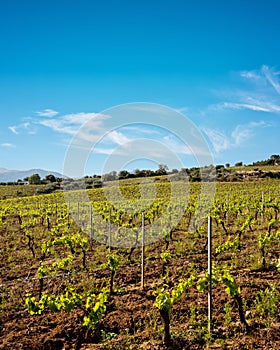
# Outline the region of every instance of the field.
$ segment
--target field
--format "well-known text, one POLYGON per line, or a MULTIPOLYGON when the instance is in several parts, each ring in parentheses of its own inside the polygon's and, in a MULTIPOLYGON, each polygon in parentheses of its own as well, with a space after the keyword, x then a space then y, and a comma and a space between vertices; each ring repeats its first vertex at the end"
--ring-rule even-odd
POLYGON ((17 197, 28 196, 36 194, 37 189, 41 187, 40 185, 31 185, 33 186, 27 185, 0 185, 0 200, 17 197))
POLYGON ((280 180, 274 180, 228 183, 206 184, 204 188, 200 183, 184 184, 180 182, 171 183, 166 180, 155 184, 147 183, 139 185, 136 181, 122 182, 118 189, 116 183, 103 188, 42 195, 34 195, 35 191, 29 186, 1 187, 0 192, 0 345, 1 349, 57 350, 124 349, 280 349, 280 343, 280 255, 280 180), (213 258, 212 323, 208 322, 208 297, 209 277, 207 273, 207 236, 209 215, 212 219, 212 254, 213 258), (142 266, 142 240, 144 240, 144 266, 142 266), (213 193, 214 201, 208 205, 213 193))

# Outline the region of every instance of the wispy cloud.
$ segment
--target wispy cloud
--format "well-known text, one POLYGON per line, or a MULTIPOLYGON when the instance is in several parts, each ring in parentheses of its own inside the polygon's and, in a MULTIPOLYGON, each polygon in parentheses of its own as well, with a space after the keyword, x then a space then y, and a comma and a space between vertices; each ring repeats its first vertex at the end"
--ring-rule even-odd
POLYGON ((232 143, 231 145, 234 147, 238 147, 251 138, 254 134, 253 127, 252 127, 249 125, 239 125, 232 131, 231 135, 232 143))
POLYGON ((134 125, 126 126, 122 127, 123 132, 124 131, 129 131, 127 132, 134 134, 132 135, 138 137, 142 137, 145 135, 152 135, 156 136, 157 135, 161 135, 159 129, 154 126, 150 125, 148 128, 147 125, 139 123, 138 123, 134 125))
POLYGON ((19 126, 11 126, 7 128, 11 131, 11 132, 15 134, 19 134, 18 127, 19 126))
POLYGON ((115 130, 107 134, 109 140, 118 145, 122 145, 127 143, 131 140, 129 138, 122 133, 118 131, 115 130))
POLYGON ((271 101, 267 100, 263 100, 263 98, 259 97, 259 100, 257 97, 245 96, 241 99, 247 102, 248 103, 240 102, 223 102, 213 105, 208 106, 208 110, 214 111, 235 110, 249 110, 258 112, 275 113, 277 114, 280 113, 280 103, 278 104, 271 100, 271 101))
POLYGON ((249 110, 257 112, 273 113, 278 114, 280 113, 280 87, 279 72, 272 68, 264 64, 259 70, 245 71, 240 72, 240 77, 247 83, 246 88, 225 93, 224 90, 221 94, 226 101, 221 102, 209 106, 208 110, 220 111, 227 110, 249 110), (228 95, 228 98, 225 96, 228 95))
POLYGON ((259 73, 255 70, 253 71, 242 71, 240 74, 241 77, 248 79, 256 80, 257 81, 261 79, 262 78, 259 73))
POLYGON ((175 154, 179 154, 192 155, 192 150, 186 145, 175 138, 175 137, 171 135, 167 135, 163 137, 163 139, 164 145, 172 152, 175 154))
POLYGON ((67 125, 60 120, 51 119, 49 120, 44 120, 36 123, 49 128, 56 132, 73 135, 77 132, 77 127, 73 127, 72 125, 67 125))
POLYGON ((213 129, 206 128, 202 131, 208 136, 214 150, 217 154, 223 151, 229 150, 229 149, 241 147, 245 142, 252 138, 255 134, 255 129, 261 127, 268 127, 272 125, 263 121, 257 122, 251 122, 247 124, 240 124, 235 127, 229 135, 221 131, 213 129))
POLYGON ((44 117, 53 117, 59 114, 60 113, 52 109, 45 109, 41 111, 37 111, 36 114, 37 116, 44 117))
POLYGON ((15 148, 16 146, 14 144, 10 143, 3 143, 2 142, 1 147, 10 148, 15 148))
MULTIPOLYGON (((269 109, 268 106, 262 106, 259 104, 238 103, 235 102, 223 102, 218 104, 210 106, 209 109, 220 111, 227 109, 233 109, 238 110, 247 109, 255 111, 270 112, 272 111, 270 107, 269 109)), ((279 112, 280 110, 280 105, 279 107, 279 112)))
POLYGON ((87 122, 91 120, 99 119, 100 114, 96 113, 88 113, 80 112, 78 113, 68 114, 64 115, 59 118, 60 120, 63 124, 73 124, 79 126, 80 126, 87 122))
POLYGON ((11 126, 7 128, 13 133, 17 135, 23 132, 27 133, 31 135, 36 133, 36 129, 34 125, 33 124, 29 122, 25 122, 15 126, 11 126))
POLYGON ((95 147, 97 148, 93 148, 95 149, 93 150, 95 154, 111 155, 114 151, 115 153, 115 148, 111 148, 95 147))
MULTIPOLYGON (((104 132, 104 120, 110 117, 96 113, 86 113, 82 112, 62 115, 60 115, 55 111, 51 109, 46 109, 40 112, 36 112, 36 116, 30 116, 22 119, 24 122, 17 125, 13 125, 8 127, 11 132, 16 135, 23 134, 36 134, 40 127, 47 128, 56 133, 66 136, 76 136, 77 146, 80 141, 82 142, 81 147, 84 147, 83 142, 95 142, 101 137, 104 132)), ((116 134, 111 137, 115 137, 115 140, 121 142, 119 134, 119 141, 116 134)), ((68 139, 64 145, 64 147, 71 141, 68 139)))
POLYGON ((230 139, 222 132, 218 130, 208 128, 204 128, 203 130, 204 132, 208 137, 216 153, 220 153, 222 151, 229 149, 231 145, 230 139))
POLYGON ((274 71, 274 70, 265 65, 262 67, 262 71, 267 80, 273 87, 278 94, 280 94, 280 85, 278 77, 279 73, 274 71))
POLYGON ((84 123, 88 122, 92 119, 98 119, 98 114, 94 113, 87 113, 79 112, 81 113, 63 115, 56 118, 40 120, 35 121, 35 123, 49 128, 56 132, 73 135, 76 134, 79 129, 84 123))
POLYGON ((135 103, 130 104, 126 104, 124 108, 126 110, 133 110, 137 111, 146 112, 154 114, 159 114, 161 115, 165 114, 165 115, 170 113, 170 110, 163 105, 155 103, 154 104, 150 103, 135 103))

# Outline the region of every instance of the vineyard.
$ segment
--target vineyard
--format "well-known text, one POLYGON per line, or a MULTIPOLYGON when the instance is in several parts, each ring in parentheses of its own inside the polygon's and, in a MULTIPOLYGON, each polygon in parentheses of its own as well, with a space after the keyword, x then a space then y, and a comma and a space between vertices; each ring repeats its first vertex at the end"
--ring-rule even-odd
POLYGON ((0 349, 59 350, 120 349, 280 349, 280 181, 271 179, 237 183, 225 183, 209 184, 160 181, 154 184, 133 182, 116 184, 101 188, 36 195, 31 192, 22 195, 17 189, 4 196, 6 186, 0 187, 0 262, 1 270, 0 293, 0 349), (212 250, 213 266, 212 289, 212 322, 208 321, 208 306, 207 291, 210 283, 207 266, 207 236, 209 215, 212 219, 212 250))

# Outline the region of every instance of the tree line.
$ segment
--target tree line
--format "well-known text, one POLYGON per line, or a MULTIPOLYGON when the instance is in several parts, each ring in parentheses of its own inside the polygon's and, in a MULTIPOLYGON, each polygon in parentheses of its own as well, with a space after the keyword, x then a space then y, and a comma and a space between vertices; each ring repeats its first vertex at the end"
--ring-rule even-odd
MULTIPOLYGON (((46 185, 36 191, 39 193, 50 193, 63 188, 65 190, 72 190, 84 188, 89 189, 102 187, 103 182, 134 178, 141 178, 167 176, 168 175, 174 181, 187 180, 191 182, 210 181, 242 181, 246 178, 250 177, 261 178, 269 177, 270 178, 280 178, 280 172, 268 171, 264 172, 255 168, 256 172, 255 174, 241 174, 230 166, 229 162, 224 165, 210 165, 202 167, 198 167, 175 169, 170 170, 166 164, 159 164, 158 169, 154 170, 148 169, 136 169, 131 172, 125 169, 118 172, 114 171, 100 175, 85 176, 81 179, 62 178, 56 177, 52 174, 47 175, 42 179, 37 173, 16 182, 10 182, 0 183, 0 185, 22 185, 26 184, 37 185, 46 185)), ((275 166, 280 165, 280 155, 272 154, 269 159, 253 162, 252 164, 244 165, 243 162, 238 162, 234 164, 234 167, 244 167, 245 171, 247 166, 267 166, 265 165, 275 166)))

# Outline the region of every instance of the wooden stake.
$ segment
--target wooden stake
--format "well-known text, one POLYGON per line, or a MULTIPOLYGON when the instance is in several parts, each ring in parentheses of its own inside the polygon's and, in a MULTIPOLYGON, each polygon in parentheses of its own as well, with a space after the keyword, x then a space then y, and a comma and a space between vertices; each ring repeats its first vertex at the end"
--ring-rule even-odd
POLYGON ((93 229, 93 225, 92 210, 92 206, 90 202, 90 241, 94 240, 93 239, 94 233, 93 229))
POLYGON ((211 216, 208 216, 208 273, 209 277, 208 292, 208 327, 209 333, 211 332, 212 314, 212 220, 211 216))
POLYGON ((141 287, 143 290, 144 286, 144 254, 145 238, 145 230, 144 223, 145 225, 144 218, 144 213, 142 213, 142 234, 141 247, 142 252, 141 267, 141 287))
POLYGON ((109 209, 109 218, 108 229, 109 233, 108 231, 108 236, 109 252, 111 252, 112 239, 111 230, 111 209, 109 209))
POLYGON ((261 225, 263 225, 264 215, 264 193, 262 190, 262 197, 261 212, 261 225))

